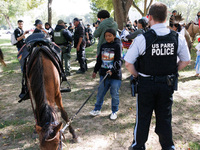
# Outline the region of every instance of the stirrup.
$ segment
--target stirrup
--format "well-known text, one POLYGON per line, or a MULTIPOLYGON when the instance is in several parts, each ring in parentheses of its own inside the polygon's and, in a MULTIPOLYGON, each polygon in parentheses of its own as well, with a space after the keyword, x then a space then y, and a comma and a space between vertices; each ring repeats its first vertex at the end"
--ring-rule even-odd
POLYGON ((17 102, 20 103, 23 101, 30 99, 29 92, 26 92, 24 96, 17 102))
POLYGON ((64 89, 60 89, 60 92, 63 93, 67 92, 71 92, 71 88, 67 87, 69 88, 64 89))
POLYGON ((66 88, 60 89, 60 92, 63 93, 67 92, 71 92, 71 86, 69 82, 68 82, 65 74, 63 72, 62 77, 61 85, 63 82, 67 82, 68 87, 66 88))

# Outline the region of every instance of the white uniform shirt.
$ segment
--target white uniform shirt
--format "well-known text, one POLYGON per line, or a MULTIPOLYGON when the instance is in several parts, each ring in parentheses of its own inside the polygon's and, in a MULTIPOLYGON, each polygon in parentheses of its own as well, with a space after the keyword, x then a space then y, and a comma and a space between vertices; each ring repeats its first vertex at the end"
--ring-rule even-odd
MULTIPOLYGON (((136 37, 133 43, 130 47, 124 59, 125 59, 126 62, 133 64, 136 62, 137 58, 145 52, 146 48, 146 40, 144 36, 142 35, 138 35, 140 36, 136 37)), ((179 34, 178 41, 178 48, 177 52, 178 58, 182 61, 189 61, 190 59, 190 55, 186 40, 185 41, 185 37, 179 34)), ((166 24, 161 23, 160 24, 156 24, 151 27, 156 33, 159 36, 164 36, 170 33, 170 29, 169 29, 164 25, 166 24)))

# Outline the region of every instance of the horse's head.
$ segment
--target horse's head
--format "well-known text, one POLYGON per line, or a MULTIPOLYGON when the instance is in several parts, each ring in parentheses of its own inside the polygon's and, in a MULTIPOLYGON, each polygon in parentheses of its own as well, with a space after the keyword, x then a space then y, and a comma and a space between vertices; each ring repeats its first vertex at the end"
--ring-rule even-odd
POLYGON ((4 61, 4 57, 2 52, 0 48, 0 61, 4 67, 5 66, 6 66, 5 62, 4 61))
POLYGON ((41 150, 58 150, 59 148, 60 145, 61 147, 61 142, 62 142, 60 138, 61 137, 61 133, 60 131, 62 127, 62 123, 59 124, 55 126, 51 125, 50 125, 48 129, 43 128, 37 125, 36 126, 36 131, 38 134, 39 135, 40 147, 41 150), (49 136, 46 136, 47 135, 49 136))

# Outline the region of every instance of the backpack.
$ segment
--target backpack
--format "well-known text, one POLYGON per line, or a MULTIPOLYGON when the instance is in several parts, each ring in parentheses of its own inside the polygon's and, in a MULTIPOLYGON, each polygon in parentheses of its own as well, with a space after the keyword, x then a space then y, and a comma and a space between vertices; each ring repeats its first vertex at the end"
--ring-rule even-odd
POLYGON ((16 45, 18 42, 15 37, 15 30, 17 30, 17 28, 20 32, 21 35, 22 33, 22 31, 18 28, 17 27, 11 35, 11 43, 12 45, 16 45))

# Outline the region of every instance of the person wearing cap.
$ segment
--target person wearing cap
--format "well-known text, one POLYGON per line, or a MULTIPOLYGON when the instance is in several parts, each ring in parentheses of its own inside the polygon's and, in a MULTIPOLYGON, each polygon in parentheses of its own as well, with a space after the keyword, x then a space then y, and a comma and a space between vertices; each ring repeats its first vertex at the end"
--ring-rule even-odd
POLYGON ((66 23, 62 20, 58 20, 57 25, 55 28, 53 36, 54 41, 62 50, 62 64, 64 59, 65 63, 65 74, 68 76, 70 76, 70 60, 71 56, 70 54, 71 50, 72 36, 69 30, 65 29, 66 25, 65 27, 66 23))
POLYGON ((99 53, 100 52, 100 48, 103 43, 107 43, 106 42, 104 35, 105 31, 108 29, 114 29, 117 33, 118 27, 118 25, 117 24, 111 16, 110 18, 110 13, 106 10, 102 10, 98 12, 97 17, 98 18, 100 19, 100 24, 95 24, 96 29, 93 34, 95 36, 93 37, 99 38, 99 41, 97 47, 97 57, 99 53))
POLYGON ((37 19, 36 21, 35 19, 35 23, 34 26, 36 27, 33 33, 42 33, 43 31, 42 32, 43 26, 43 24, 41 20, 37 19))
POLYGON ((173 22, 171 21, 175 18, 174 17, 177 13, 177 11, 175 10, 173 10, 172 14, 169 20, 169 26, 172 27, 173 27, 173 22))
POLYGON ((172 121, 172 112, 173 96, 174 90, 177 90, 178 75, 178 71, 183 69, 189 64, 190 60, 190 55, 185 38, 181 35, 174 31, 167 28, 165 24, 167 16, 167 6, 162 3, 154 3, 149 10, 149 22, 151 29, 145 33, 135 38, 134 42, 129 49, 125 57, 125 65, 128 70, 135 79, 136 77, 138 81, 137 92, 136 119, 136 122, 134 132, 134 140, 128 150, 146 150, 145 144, 148 139, 149 129, 151 121, 153 111, 155 112, 156 120, 156 124, 155 131, 159 138, 159 140, 162 150, 175 150, 175 146, 173 141, 171 119, 172 121), (177 56, 179 60, 177 64, 177 56))
POLYGON ((78 18, 74 18, 73 22, 75 26, 74 39, 74 48, 76 48, 77 54, 77 58, 80 65, 80 69, 75 73, 80 74, 86 73, 84 72, 87 71, 87 66, 85 52, 86 41, 85 40, 85 30, 83 25, 81 25, 80 20, 78 18))

